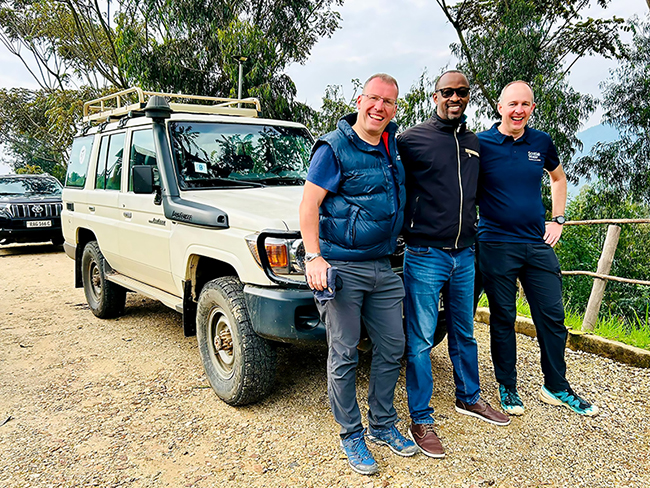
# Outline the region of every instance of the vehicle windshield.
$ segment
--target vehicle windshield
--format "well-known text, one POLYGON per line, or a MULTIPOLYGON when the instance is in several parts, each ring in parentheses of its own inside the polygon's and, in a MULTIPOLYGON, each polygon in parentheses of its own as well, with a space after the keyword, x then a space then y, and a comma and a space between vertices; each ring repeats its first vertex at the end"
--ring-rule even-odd
POLYGON ((62 186, 55 178, 32 177, 10 178, 4 178, 0 177, 0 196, 15 195, 44 195, 53 196, 60 195, 62 191, 62 186))
POLYGON ((190 122, 172 122, 170 128, 172 137, 175 163, 181 189, 240 188, 273 185, 303 185, 307 174, 310 151, 313 141, 308 131, 301 128, 230 123, 190 122))

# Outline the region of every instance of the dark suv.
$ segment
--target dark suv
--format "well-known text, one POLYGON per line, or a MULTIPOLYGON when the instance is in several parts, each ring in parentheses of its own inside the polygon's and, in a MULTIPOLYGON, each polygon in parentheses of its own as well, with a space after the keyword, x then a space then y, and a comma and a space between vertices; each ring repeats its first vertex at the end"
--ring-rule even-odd
POLYGON ((52 241, 55 245, 63 244, 63 237, 61 227, 62 193, 62 185, 52 176, 45 174, 41 175, 0 175, 0 244, 52 241))

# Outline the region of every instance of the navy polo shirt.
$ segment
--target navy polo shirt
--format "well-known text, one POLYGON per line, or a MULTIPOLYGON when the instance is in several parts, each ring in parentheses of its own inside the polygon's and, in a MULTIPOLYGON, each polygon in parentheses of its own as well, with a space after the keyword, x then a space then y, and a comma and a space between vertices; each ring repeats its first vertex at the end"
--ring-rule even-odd
POLYGON ((545 209, 542 202, 541 185, 544 170, 551 172, 557 168, 560 163, 556 149, 550 137, 547 133, 526 127, 523 135, 517 140, 498 131, 496 122, 491 129, 477 134, 481 148, 481 156, 478 199, 479 213, 478 241, 491 242, 512 242, 535 243, 542 242, 545 231, 545 209))

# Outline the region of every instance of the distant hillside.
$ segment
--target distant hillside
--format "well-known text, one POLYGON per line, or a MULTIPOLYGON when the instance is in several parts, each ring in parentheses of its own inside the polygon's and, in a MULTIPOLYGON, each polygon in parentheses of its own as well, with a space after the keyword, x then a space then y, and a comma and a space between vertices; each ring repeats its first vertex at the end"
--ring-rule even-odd
POLYGON ((611 126, 607 125, 599 124, 578 133, 577 136, 583 144, 583 149, 573 157, 575 158, 589 154, 594 145, 599 142, 612 142, 618 139, 619 134, 617 130, 611 126))
MULTIPOLYGON (((612 142, 618 139, 618 131, 614 128, 607 125, 600 124, 578 133, 577 136, 583 144, 583 149, 575 154, 574 160, 584 155, 588 155, 595 144, 599 142, 612 142)), ((569 182, 568 191, 568 195, 569 199, 575 197, 583 186, 589 182, 586 178, 581 178, 577 185, 573 185, 569 182)))

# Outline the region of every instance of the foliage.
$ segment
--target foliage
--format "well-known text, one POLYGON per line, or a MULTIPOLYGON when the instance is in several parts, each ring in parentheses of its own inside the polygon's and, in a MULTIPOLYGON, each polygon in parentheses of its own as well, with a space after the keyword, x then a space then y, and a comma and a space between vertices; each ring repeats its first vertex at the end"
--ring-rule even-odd
POLYGON ((16 174, 42 174, 43 172, 42 168, 40 166, 36 165, 31 165, 27 164, 23 167, 17 168, 16 170, 16 174))
POLYGON ((122 12, 118 17, 116 45, 120 61, 132 83, 160 91, 171 91, 220 96, 236 96, 239 62, 234 58, 243 56, 247 58, 243 63, 243 95, 260 97, 266 117, 304 119, 312 116, 307 108, 295 101, 296 87, 284 71, 288 64, 305 62, 313 46, 319 38, 330 35, 339 27, 340 15, 332 8, 342 4, 342 0, 260 0, 253 2, 225 2, 213 0, 198 3, 192 0, 135 0, 122 6, 122 12))
POLYGON ((433 116, 435 109, 435 105, 432 98, 434 89, 435 81, 429 78, 426 68, 420 76, 418 80, 410 89, 399 101, 397 114, 395 120, 400 128, 404 130, 412 126, 422 122, 433 116))
POLYGON ((576 175, 581 176, 596 177, 609 189, 617 194, 619 198, 629 198, 650 204, 650 130, 650 19, 643 22, 634 19, 630 24, 634 33, 632 42, 626 58, 602 85, 603 91, 604 123, 614 126, 620 134, 620 139, 611 143, 599 143, 593 149, 590 155, 580 158, 576 165, 576 175))
POLYGON ((30 90, 22 88, 0 89, 0 141, 11 158, 15 169, 26 168, 34 165, 63 181, 69 150, 74 134, 78 131, 83 100, 94 98, 100 94, 94 90, 87 87, 81 90, 30 90))
MULTIPOLYGON (((576 220, 618 218, 649 218, 650 208, 632 200, 620 200, 617 194, 599 185, 585 187, 579 195, 568 204, 566 215, 569 220, 576 220)), ((556 250, 562 270, 581 270, 595 272, 607 231, 607 226, 603 225, 566 226, 556 250)), ((623 224, 613 265, 610 275, 642 280, 650 280, 650 224, 623 224)), ((635 323, 635 317, 644 314, 650 302, 650 287, 646 286, 620 283, 609 281, 606 287, 600 315, 609 313, 622 317, 629 324, 635 323)), ((568 276, 563 279, 564 287, 563 292, 566 305, 578 312, 584 312, 592 288, 593 278, 582 276, 568 276)))
POLYGON ((340 118, 356 110, 356 103, 357 93, 361 93, 362 85, 358 79, 351 80, 354 87, 354 93, 348 102, 344 95, 342 85, 328 85, 323 96, 321 109, 315 115, 308 125, 311 131, 318 136, 325 134, 336 129, 337 124, 340 118))
POLYGON ((1 0, 0 5, 0 39, 10 52, 18 56, 40 87, 47 90, 68 89, 80 79, 84 83, 97 88, 107 82, 122 89, 128 85, 119 63, 114 41, 114 33, 106 21, 98 3, 94 1, 69 0, 64 2, 59 2, 52 0, 1 0))
POLYGON ((55 175, 65 171, 66 152, 76 131, 82 102, 102 94, 135 85, 148 90, 221 96, 236 96, 239 63, 233 56, 244 56, 243 97, 253 96, 261 98, 263 114, 268 117, 306 122, 314 120, 315 114, 311 108, 295 100, 296 86, 284 72, 289 63, 304 63, 318 38, 331 35, 339 26, 341 16, 333 9, 344 0, 258 0, 254 2, 208 0, 204 2, 189 0, 134 0, 121 4, 114 29, 97 1, 67 0, 0 0, 0 41, 21 60, 41 89, 37 90, 3 90, 0 94, 0 142, 5 144, 16 168, 35 164, 55 175))
MULTIPOLYGON (((601 313, 599 317, 592 333, 600 337, 614 340, 637 347, 650 350, 650 308, 646 308, 645 316, 635 316, 634 322, 628 322, 615 315, 601 313)), ((582 324, 585 314, 578 312, 569 306, 565 307, 565 325, 570 328, 578 331, 582 330, 582 324)), ((531 318, 530 307, 525 298, 518 298, 516 303, 517 315, 520 316, 531 318)), ((489 307, 489 303, 485 294, 480 297, 478 307, 489 307)))
MULTIPOLYGON (((556 144, 562 163, 568 164, 576 149, 582 146, 576 135, 582 123, 595 109, 596 101, 593 97, 576 92, 567 82, 568 72, 581 57, 598 54, 607 58, 618 57, 623 49, 618 35, 623 19, 582 19, 580 12, 590 5, 590 0, 544 0, 540 1, 520 0, 463 0, 450 7, 445 0, 436 0, 457 33, 459 42, 451 45, 452 52, 459 58, 458 68, 466 73, 474 89, 472 97, 479 115, 489 118, 498 118, 497 103, 502 87, 514 80, 527 80, 534 89, 537 109, 530 121, 531 125, 550 134, 556 144)), ((597 0, 599 6, 606 7, 610 0, 597 0)))

